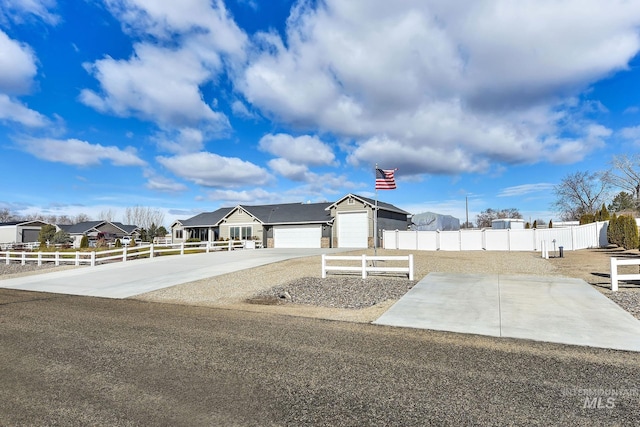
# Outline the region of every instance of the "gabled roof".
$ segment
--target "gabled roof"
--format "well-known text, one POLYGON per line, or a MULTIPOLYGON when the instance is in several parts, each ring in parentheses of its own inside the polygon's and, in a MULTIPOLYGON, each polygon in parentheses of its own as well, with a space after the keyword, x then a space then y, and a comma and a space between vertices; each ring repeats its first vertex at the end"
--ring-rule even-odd
MULTIPOLYGON (((375 207, 376 201, 373 199, 353 194, 350 193, 333 203, 328 206, 327 210, 337 206, 339 204, 344 200, 350 197, 357 199, 366 204, 370 205, 371 207, 375 207)), ((391 204, 379 201, 378 201, 377 205, 379 210, 384 210, 397 213, 410 215, 410 213, 399 208, 391 204)))
MULTIPOLYGON (((264 225, 303 224, 314 223, 318 224, 329 223, 334 220, 331 216, 330 208, 336 205, 346 198, 351 197, 356 198, 368 205, 375 206, 375 200, 351 194, 349 194, 334 203, 325 202, 321 203, 293 203, 262 205, 238 205, 232 208, 227 207, 219 209, 213 212, 205 212, 185 220, 176 220, 172 226, 178 223, 186 227, 214 227, 219 225, 223 219, 231 215, 238 210, 241 209, 264 225)), ((379 209, 409 215, 409 213, 388 203, 378 202, 379 209)))
POLYGON ((83 234, 87 233, 91 231, 98 231, 98 227, 104 224, 108 223, 121 230, 124 234, 129 234, 138 229, 138 226, 134 225, 125 225, 119 222, 99 221, 88 221, 70 225, 62 224, 57 226, 60 228, 70 234, 83 234))
POLYGON ((42 226, 43 225, 48 225, 48 223, 43 221, 37 220, 29 220, 25 221, 23 220, 21 221, 16 221, 2 222, 1 221, 0 226, 8 226, 25 225, 34 224, 36 223, 42 226))
POLYGON ((197 215, 191 218, 184 220, 179 220, 182 225, 186 227, 200 226, 203 227, 212 227, 217 225, 219 221, 223 219, 230 212, 235 208, 224 207, 226 208, 221 208, 213 212, 205 212, 197 215))
POLYGON ((327 223, 332 220, 330 213, 326 209, 330 203, 290 203, 288 204, 281 204, 252 206, 240 205, 235 209, 242 208, 261 222, 266 225, 281 224, 313 223, 327 223))

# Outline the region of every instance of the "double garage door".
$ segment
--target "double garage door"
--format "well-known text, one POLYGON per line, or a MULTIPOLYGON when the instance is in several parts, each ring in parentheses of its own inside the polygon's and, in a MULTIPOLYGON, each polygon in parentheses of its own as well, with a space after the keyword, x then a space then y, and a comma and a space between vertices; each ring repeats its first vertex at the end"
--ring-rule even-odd
POLYGON ((321 248, 322 226, 320 225, 299 225, 295 226, 274 226, 274 248, 321 248))

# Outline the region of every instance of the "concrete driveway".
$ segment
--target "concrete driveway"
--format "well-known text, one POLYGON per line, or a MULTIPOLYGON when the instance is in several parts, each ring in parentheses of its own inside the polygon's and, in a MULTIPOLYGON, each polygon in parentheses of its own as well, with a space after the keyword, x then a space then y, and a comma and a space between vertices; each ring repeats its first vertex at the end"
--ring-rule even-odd
POLYGON ((384 325, 438 330, 501 337, 506 337, 640 352, 640 321, 582 280, 550 276, 514 276, 432 273, 423 279, 374 323, 384 325))
MULTIPOLYGON (((246 250, 226 251, 178 256, 166 256, 101 265, 93 267, 84 267, 9 279, 0 279, 0 287, 4 288, 77 295, 113 298, 125 298, 164 288, 263 265, 300 257, 318 256, 324 253, 344 252, 344 249, 261 249, 257 250, 246 250)), ((318 258, 318 271, 322 268, 318 258)))

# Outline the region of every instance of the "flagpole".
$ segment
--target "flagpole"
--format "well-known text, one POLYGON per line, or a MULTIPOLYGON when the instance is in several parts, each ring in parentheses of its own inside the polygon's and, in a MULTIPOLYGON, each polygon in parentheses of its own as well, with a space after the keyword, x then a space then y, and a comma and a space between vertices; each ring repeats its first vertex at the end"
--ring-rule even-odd
MULTIPOLYGON (((375 185, 375 205, 374 212, 375 210, 374 219, 374 228, 373 232, 374 236, 374 256, 378 255, 377 254, 377 234, 378 212, 378 192, 377 185, 375 185)), ((378 164, 376 163, 374 172, 375 176, 377 178, 377 174, 378 164)))

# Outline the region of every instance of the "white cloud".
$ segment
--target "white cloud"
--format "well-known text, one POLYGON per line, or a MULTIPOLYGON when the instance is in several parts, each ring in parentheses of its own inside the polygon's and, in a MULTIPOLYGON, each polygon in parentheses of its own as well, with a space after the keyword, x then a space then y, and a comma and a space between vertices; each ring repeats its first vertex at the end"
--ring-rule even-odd
POLYGON ((628 127, 622 128, 619 132, 620 135, 625 139, 630 140, 635 142, 640 140, 640 125, 638 126, 628 127))
POLYGON ((554 184, 548 183, 537 183, 533 184, 526 184, 504 188, 496 197, 515 197, 522 196, 528 194, 542 192, 548 192, 554 188, 554 184))
POLYGON ((33 83, 33 79, 37 72, 36 59, 32 49, 28 46, 10 38, 6 33, 0 30, 0 91, 9 94, 21 94, 28 93, 33 83))
POLYGON ((201 151, 205 140, 226 134, 231 127, 225 114, 218 110, 216 102, 206 103, 202 91, 203 86, 218 84, 218 78, 223 72, 234 73, 244 61, 248 38, 232 19, 222 1, 198 0, 188 0, 177 2, 161 2, 142 0, 106 0, 107 7, 122 24, 124 29, 134 40, 138 39, 131 57, 125 60, 107 57, 90 64, 85 64, 85 68, 98 80, 100 87, 98 91, 87 88, 81 91, 80 100, 85 104, 101 112, 126 117, 134 116, 157 124, 165 136, 159 139, 159 148, 174 153, 201 151))
POLYGON ((0 21, 9 19, 17 23, 21 23, 30 17, 29 15, 39 18, 44 22, 51 25, 57 24, 60 20, 59 16, 49 11, 56 7, 56 0, 0 0, 0 21))
POLYGON ((172 193, 185 191, 187 188, 185 185, 162 177, 155 176, 148 178, 146 186, 148 189, 158 191, 172 193))
POLYGON ((223 206, 231 207, 240 204, 254 205, 283 203, 292 201, 282 197, 282 193, 272 193, 260 188, 255 188, 251 190, 236 191, 232 190, 216 190, 207 193, 207 199, 220 202, 223 206))
POLYGON ((601 146, 607 135, 582 129, 599 125, 584 118, 586 114, 606 112, 602 104, 575 105, 581 92, 594 82, 626 68, 639 49, 640 3, 619 0, 603 4, 597 0, 537 1, 481 0, 470 3, 414 0, 392 3, 382 0, 328 0, 324 2, 300 2, 291 12, 284 41, 275 32, 256 35, 257 51, 243 74, 236 82, 246 99, 265 114, 298 128, 324 131, 355 139, 355 149, 349 156, 351 164, 373 164, 387 158, 408 174, 474 172, 485 171, 507 164, 531 163, 550 160, 564 162, 577 161, 601 146))
POLYGON ((82 102, 102 112, 109 112, 123 117, 136 116, 156 123, 162 127, 178 127, 193 126, 201 123, 219 130, 226 129, 229 123, 223 113, 213 111, 203 100, 198 86, 211 79, 212 74, 193 53, 185 49, 168 49, 147 44, 137 44, 135 48, 135 55, 129 60, 115 60, 111 58, 102 59, 86 67, 99 80, 104 96, 87 89, 82 90, 80 97, 82 102))
POLYGON ((296 137, 286 134, 267 134, 260 139, 259 146, 261 150, 282 158, 292 163, 303 165, 331 165, 335 160, 335 156, 330 146, 319 139, 318 137, 305 135, 296 137))
POLYGON ((106 160, 115 166, 145 166, 145 161, 138 157, 134 148, 130 147, 124 150, 114 146, 105 146, 75 139, 62 140, 47 138, 24 138, 18 141, 23 150, 43 160, 68 164, 78 166, 86 166, 99 164, 106 160))
POLYGON ((48 122, 47 118, 41 114, 35 111, 30 109, 19 102, 20 101, 13 100, 8 96, 4 94, 0 94, 0 120, 15 122, 28 127, 40 127, 45 126, 48 122))
POLYGON ((157 161, 177 176, 203 186, 210 187, 235 187, 245 185, 262 185, 270 181, 271 177, 266 170, 250 162, 236 158, 224 157, 210 152, 200 152, 169 157, 157 156, 157 161))
POLYGON ((250 111, 247 107, 243 102, 239 100, 235 100, 231 105, 232 111, 235 116, 243 118, 250 118, 252 119, 257 118, 257 115, 250 111))
POLYGON ((237 25, 229 14, 221 0, 182 0, 178 2, 166 1, 131 0, 105 0, 111 12, 124 24, 126 30, 134 34, 150 35, 161 40, 171 41, 176 35, 182 36, 185 44, 189 45, 194 52, 200 53, 201 58, 219 62, 218 54, 224 54, 236 57, 243 57, 247 41, 247 36, 237 25))

